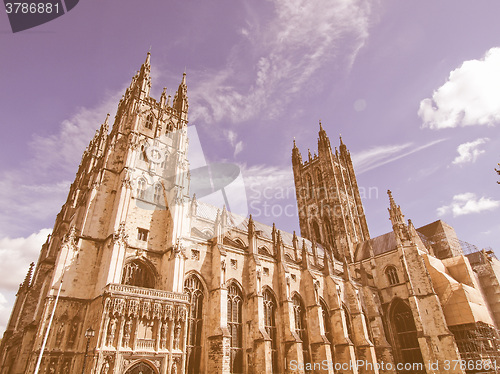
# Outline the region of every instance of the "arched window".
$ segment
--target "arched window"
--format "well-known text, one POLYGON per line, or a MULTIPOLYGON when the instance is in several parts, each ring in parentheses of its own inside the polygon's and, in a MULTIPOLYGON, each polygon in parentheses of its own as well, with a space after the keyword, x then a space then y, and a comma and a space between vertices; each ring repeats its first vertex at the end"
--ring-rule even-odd
POLYGON ((333 231, 330 221, 327 217, 323 217, 325 218, 323 219, 326 233, 327 238, 326 240, 330 246, 334 247, 335 242, 334 238, 333 231))
POLYGON ((145 199, 146 193, 146 182, 143 178, 139 178, 137 182, 137 198, 141 199, 145 199))
POLYGON ((390 285, 394 285, 399 283, 399 279, 397 271, 395 267, 393 266, 388 266, 385 271, 386 275, 390 285))
POLYGON ((148 129, 153 129, 153 115, 151 114, 149 114, 146 119, 145 127, 148 129))
POLYGON ((352 325, 351 321, 351 317, 349 312, 346 306, 344 304, 342 307, 344 312, 346 324, 346 326, 348 337, 351 342, 354 342, 353 337, 352 325))
POLYGON ((158 183, 156 183, 154 189, 154 201, 156 204, 160 204, 162 195, 162 190, 163 192, 162 185, 158 183))
POLYGON ((316 242, 321 244, 322 242, 319 225, 318 225, 317 221, 313 221, 313 229, 316 242))
MULTIPOLYGON (((398 361, 404 363, 423 363, 423 360, 418 341, 416 328, 411 310, 409 306, 401 300, 396 300, 392 308, 392 322, 394 333, 394 345, 397 350, 398 361)), ((413 370, 411 371, 400 371, 403 373, 414 373, 418 371, 413 370)))
POLYGON ((151 366, 145 362, 139 362, 131 367, 131 368, 127 370, 126 374, 154 374, 155 372, 151 366))
POLYGON ((153 271, 144 263, 141 261, 136 260, 130 262, 126 264, 123 270, 122 284, 140 287, 149 288, 154 288, 155 279, 153 271))
POLYGON ((323 197, 325 194, 325 188, 323 183, 323 179, 321 171, 318 167, 316 170, 317 187, 317 190, 319 194, 320 197, 323 197))
POLYGON ((279 373, 278 369, 277 340, 276 317, 277 304, 272 294, 269 290, 265 290, 263 294, 264 302, 264 322, 266 331, 271 339, 272 366, 273 373, 279 373))
POLYGON ((320 299, 320 304, 322 315, 324 326, 326 338, 327 338, 330 344, 330 348, 332 359, 333 359, 334 352, 332 348, 333 342, 333 337, 330 320, 329 311, 329 310, 324 300, 320 299))
POLYGON ((203 306, 203 287, 200 280, 195 276, 192 275, 185 280, 184 288, 184 292, 189 295, 191 304, 188 319, 188 332, 187 343, 186 366, 186 373, 191 374, 200 372, 201 352, 202 338, 203 306))
POLYGON ((240 289, 236 284, 232 283, 228 288, 227 311, 227 318, 228 328, 231 336, 230 343, 230 373, 234 374, 243 372, 243 361, 242 316, 242 298, 240 289))
POLYGON ((308 196, 309 198, 313 198, 314 196, 314 188, 311 176, 308 173, 307 178, 307 182, 308 196))
POLYGON ((304 366, 311 362, 310 361, 309 346, 308 341, 306 319, 305 308, 299 296, 296 294, 292 299, 294 316, 295 322, 295 331, 299 337, 302 341, 302 345, 304 361, 304 366))

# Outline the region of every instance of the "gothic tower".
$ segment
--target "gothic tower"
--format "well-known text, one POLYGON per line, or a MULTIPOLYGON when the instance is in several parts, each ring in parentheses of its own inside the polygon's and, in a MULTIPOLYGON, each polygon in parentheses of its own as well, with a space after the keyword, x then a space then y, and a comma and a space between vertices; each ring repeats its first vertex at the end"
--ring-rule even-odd
POLYGON ((32 277, 24 282, 22 290, 22 307, 13 314, 5 335, 2 360, 9 373, 70 373, 83 371, 85 345, 84 332, 91 327, 96 332, 90 348, 95 350, 92 372, 100 373, 134 371, 131 367, 138 360, 137 351, 150 348, 165 352, 160 358, 150 358, 147 365, 171 372, 184 372, 184 347, 188 296, 184 294, 184 268, 183 239, 189 231, 187 216, 189 188, 187 124, 188 106, 186 78, 184 74, 172 103, 164 88, 159 101, 151 97, 150 53, 120 100, 112 128, 109 133, 108 116, 84 152, 75 180, 71 185, 67 200, 57 217, 52 234, 43 247, 32 277), (109 356, 110 350, 118 353, 109 356))
POLYGON ((292 152, 292 160, 299 216, 299 222, 302 236, 321 244, 332 250, 335 257, 341 259, 346 258, 350 263, 353 259, 354 244, 370 239, 365 216, 350 154, 340 137, 340 152, 336 147, 334 154, 328 137, 320 121, 320 127, 318 143, 318 155, 308 152, 308 159, 303 162, 301 154, 294 140, 294 144, 292 152))

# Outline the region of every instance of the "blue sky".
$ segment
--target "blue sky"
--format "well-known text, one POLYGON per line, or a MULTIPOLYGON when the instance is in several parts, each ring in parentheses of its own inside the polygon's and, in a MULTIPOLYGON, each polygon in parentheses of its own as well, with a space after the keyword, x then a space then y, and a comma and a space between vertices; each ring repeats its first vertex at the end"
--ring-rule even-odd
POLYGON ((417 227, 441 219, 453 226, 459 238, 476 245, 500 250, 500 188, 494 168, 500 160, 498 129, 500 114, 500 4, 496 1, 422 1, 418 2, 337 0, 195 1, 81 1, 69 14, 36 28, 12 35, 5 13, 0 14, 0 106, 2 133, 0 140, 0 272, 13 275, 0 282, 0 330, 6 325, 15 291, 45 239, 64 200, 85 147, 108 112, 114 117, 118 101, 150 48, 152 55, 153 96, 158 98, 164 86, 172 96, 186 70, 191 124, 196 126, 207 162, 231 162, 240 165, 247 189, 250 212, 254 218, 287 231, 298 230, 291 167, 291 149, 294 136, 303 156, 316 150, 319 119, 336 146, 339 133, 352 153, 372 238, 390 230, 386 189, 391 189, 398 204, 417 227))

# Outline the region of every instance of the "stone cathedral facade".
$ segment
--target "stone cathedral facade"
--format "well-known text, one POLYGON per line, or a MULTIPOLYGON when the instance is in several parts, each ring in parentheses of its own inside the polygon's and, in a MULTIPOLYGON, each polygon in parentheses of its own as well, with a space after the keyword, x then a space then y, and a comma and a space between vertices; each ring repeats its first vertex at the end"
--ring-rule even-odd
POLYGON ((500 324, 499 263, 491 253, 477 252, 470 261, 463 253, 453 229, 441 220, 416 229, 404 216, 389 190, 388 211, 379 218, 391 220, 393 231, 371 239, 355 174, 346 144, 334 148, 320 123, 317 153, 304 160, 294 141, 292 159, 301 234, 282 232, 278 225, 269 226, 228 211, 225 206, 212 206, 196 198, 188 158, 188 99, 185 73, 172 101, 164 89, 158 102, 150 96, 150 53, 121 99, 111 130, 107 117, 85 151, 67 199, 57 217, 54 228, 19 289, 11 317, 0 346, 0 374, 42 373, 147 374, 214 373, 494 373, 500 345, 496 327, 500 324), (87 338, 84 333, 91 328, 96 334, 87 338))

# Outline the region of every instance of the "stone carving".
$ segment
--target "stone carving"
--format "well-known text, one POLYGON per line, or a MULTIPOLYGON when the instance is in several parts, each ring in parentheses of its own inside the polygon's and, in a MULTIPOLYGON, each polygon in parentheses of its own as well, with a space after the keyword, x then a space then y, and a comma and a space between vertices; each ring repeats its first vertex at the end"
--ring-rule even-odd
POLYGON ((123 345, 124 347, 128 347, 129 344, 132 327, 132 321, 129 317, 125 322, 124 326, 123 337, 123 345))
POLYGON ((179 349, 180 343, 181 324, 178 321, 175 325, 174 330, 174 339, 173 341, 174 345, 174 349, 179 349))
POLYGON ((111 346, 113 345, 115 333, 116 331, 116 325, 117 323, 115 318, 111 318, 109 322, 107 338, 107 342, 106 345, 111 346))
POLYGON ((168 325, 167 321, 163 321, 161 322, 160 337, 160 345, 161 349, 166 349, 167 347, 167 339, 168 329, 168 325))

